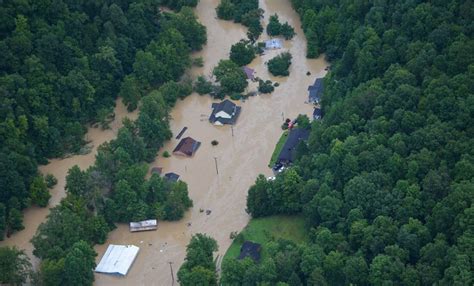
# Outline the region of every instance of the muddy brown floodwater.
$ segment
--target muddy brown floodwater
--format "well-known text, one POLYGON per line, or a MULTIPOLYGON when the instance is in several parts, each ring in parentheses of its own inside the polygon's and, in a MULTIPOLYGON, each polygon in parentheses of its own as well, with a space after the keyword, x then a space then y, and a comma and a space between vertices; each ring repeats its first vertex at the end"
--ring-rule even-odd
MULTIPOLYGON (((295 118, 299 113, 312 115, 312 106, 306 103, 308 85, 312 84, 315 78, 324 76, 327 63, 322 59, 306 60, 306 43, 298 15, 292 8, 289 0, 268 0, 260 2, 260 7, 265 10, 265 28, 270 14, 278 13, 281 21, 288 21, 295 29, 297 36, 290 41, 285 41, 284 49, 267 52, 264 56, 256 58, 249 66, 255 69, 258 77, 281 83, 272 94, 253 97, 242 103, 242 111, 235 127, 216 127, 207 122, 213 100, 208 96, 201 96, 194 94, 177 103, 172 112, 171 128, 175 136, 184 126, 189 127, 182 137, 190 136, 203 143, 192 159, 175 156, 168 158, 158 157, 150 167, 162 167, 164 172, 177 172, 188 185, 189 194, 195 205, 179 222, 159 222, 158 230, 152 232, 130 233, 127 225, 119 225, 117 229, 111 232, 106 243, 95 247, 98 254, 97 263, 109 244, 133 244, 141 248, 137 258, 126 277, 117 277, 100 274, 95 275, 96 285, 172 285, 171 267, 176 279, 176 274, 185 257, 185 247, 194 233, 206 233, 217 240, 219 247, 218 255, 222 256, 233 241, 228 237, 232 231, 241 231, 249 221, 249 216, 245 211, 247 191, 254 182, 258 174, 271 175, 271 171, 267 166, 275 146, 282 132, 280 127, 284 118, 295 118), (289 77, 277 78, 268 74, 265 62, 285 50, 289 50, 293 56, 289 77), (216 146, 210 145, 212 140, 216 140, 220 143, 216 146), (205 210, 212 210, 211 214, 207 216, 205 210), (307 71, 311 71, 311 76, 306 76, 307 71), (217 161, 218 175, 215 169, 217 161)), ((201 0, 196 9, 200 22, 207 27, 208 43, 203 50, 195 55, 203 57, 204 67, 191 70, 193 76, 201 74, 209 76, 219 60, 228 58, 231 45, 246 37, 246 29, 241 25, 216 19, 215 9, 220 0, 201 0)), ((171 153, 178 141, 173 138, 160 150, 159 154, 166 150, 171 153)), ((248 91, 256 90, 256 85, 252 84, 248 91)), ((269 39, 266 35, 262 35, 261 40, 269 39)))
MULTIPOLYGON (((189 194, 195 205, 180 222, 160 222, 158 230, 153 232, 130 233, 127 225, 123 224, 110 233, 106 243, 95 247, 99 261, 109 244, 133 244, 140 247, 140 252, 127 276, 122 278, 95 273, 96 285, 172 285, 171 267, 176 279, 176 273, 185 258, 185 247, 194 233, 206 233, 217 240, 219 247, 218 255, 222 257, 232 241, 229 236, 232 231, 240 231, 248 223, 249 217, 245 210, 247 192, 258 174, 271 175, 271 171, 267 166, 275 146, 282 132, 280 127, 284 118, 294 118, 301 113, 311 116, 312 106, 307 103, 307 86, 313 83, 315 78, 324 76, 327 63, 322 58, 310 60, 305 58, 306 44, 299 17, 292 8, 289 0, 260 0, 260 7, 265 10, 264 26, 268 23, 269 15, 277 13, 283 22, 288 21, 298 34, 290 41, 284 41, 284 49, 271 51, 253 61, 249 66, 254 68, 258 77, 280 83, 272 94, 253 97, 244 102, 239 102, 243 109, 235 126, 216 127, 207 122, 213 100, 208 96, 194 94, 177 103, 172 112, 171 129, 175 135, 184 127, 189 127, 183 137, 190 136, 203 143, 193 158, 174 157, 166 158, 159 156, 151 166, 163 167, 163 172, 177 172, 188 185, 189 194), (266 61, 288 49, 293 56, 289 77, 279 78, 270 75, 265 65, 266 61), (220 143, 216 146, 211 145, 212 139, 220 143), (311 71, 311 76, 306 76, 307 71, 311 71), (212 210, 209 216, 205 210, 212 210)), ((204 67, 190 70, 191 76, 204 75, 209 76, 219 60, 228 58, 231 45, 246 37, 246 30, 242 25, 216 19, 215 9, 220 0, 201 0, 196 9, 200 22, 207 27, 208 43, 203 50, 193 56, 204 58, 204 67)), ((68 169, 75 165, 85 169, 92 165, 99 145, 116 137, 124 117, 135 119, 138 112, 128 113, 121 102, 117 100, 116 117, 108 131, 90 127, 86 136, 93 146, 92 152, 86 155, 76 155, 68 158, 51 160, 49 164, 39 168, 43 174, 52 173, 58 180, 58 184, 51 191, 50 207, 57 205, 65 195, 64 186, 68 169)), ((46 219, 49 209, 32 207, 25 211, 24 221, 25 229, 0 242, 0 246, 13 245, 25 250, 36 268, 39 261, 32 254, 33 247, 30 242, 40 223, 46 219)), ((178 142, 172 138, 159 152, 172 151, 178 142)), ((247 91, 256 90, 256 84, 252 82, 247 91)), ((268 39, 268 35, 262 34, 260 41, 268 39)))
POLYGON ((56 177, 58 181, 57 185, 50 191, 51 197, 48 207, 44 208, 34 207, 30 207, 24 211, 24 223, 25 229, 0 242, 0 246, 15 246, 20 249, 24 249, 26 253, 30 258, 35 269, 36 269, 40 260, 32 254, 33 246, 29 241, 34 235, 39 225, 45 220, 49 212, 49 208, 56 206, 66 195, 64 190, 65 184, 65 180, 68 170, 76 164, 83 170, 94 164, 98 146, 105 142, 109 141, 115 138, 119 129, 122 125, 122 120, 127 117, 133 120, 137 118, 138 112, 128 113, 125 107, 120 100, 116 100, 115 119, 110 125, 110 129, 105 130, 90 127, 85 137, 89 144, 92 148, 90 153, 83 155, 76 155, 62 159, 51 159, 48 165, 40 166, 39 169, 41 173, 46 174, 50 173, 56 177))

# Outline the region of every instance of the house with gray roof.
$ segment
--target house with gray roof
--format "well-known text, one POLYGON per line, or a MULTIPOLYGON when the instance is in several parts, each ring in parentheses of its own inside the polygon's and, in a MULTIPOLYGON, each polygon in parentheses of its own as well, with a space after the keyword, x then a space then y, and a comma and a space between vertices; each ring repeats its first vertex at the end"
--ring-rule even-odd
POLYGON ((213 103, 212 108, 213 110, 208 120, 215 125, 221 125, 227 124, 234 125, 241 111, 241 107, 237 105, 227 99, 219 103, 213 103))

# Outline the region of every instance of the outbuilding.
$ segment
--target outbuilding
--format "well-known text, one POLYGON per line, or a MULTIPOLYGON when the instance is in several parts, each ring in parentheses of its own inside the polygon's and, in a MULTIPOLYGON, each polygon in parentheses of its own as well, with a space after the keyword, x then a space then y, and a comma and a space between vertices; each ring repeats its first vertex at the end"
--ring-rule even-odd
POLYGON ((316 104, 320 102, 324 91, 324 83, 323 78, 317 78, 314 83, 313 85, 308 86, 309 97, 308 100, 311 104, 312 103, 316 104))
POLYGON ((192 157, 200 146, 202 144, 198 141, 197 141, 190 137, 187 137, 182 139, 173 151, 173 154, 178 155, 190 157, 192 157))
POLYGON ((132 245, 116 245, 110 244, 107 249, 101 260, 97 266, 95 272, 125 276, 128 272, 136 257, 139 251, 139 247, 132 245))
POLYGON ((283 46, 283 44, 281 40, 279 39, 272 39, 265 41, 265 49, 269 50, 276 49, 281 49, 283 46))
POLYGON ((151 220, 147 220, 136 222, 129 222, 130 232, 132 232, 149 231, 157 229, 158 223, 156 219, 149 219, 151 220))
POLYGON ((164 176, 165 180, 173 182, 177 182, 178 181, 180 176, 178 174, 171 172, 164 174, 164 176))

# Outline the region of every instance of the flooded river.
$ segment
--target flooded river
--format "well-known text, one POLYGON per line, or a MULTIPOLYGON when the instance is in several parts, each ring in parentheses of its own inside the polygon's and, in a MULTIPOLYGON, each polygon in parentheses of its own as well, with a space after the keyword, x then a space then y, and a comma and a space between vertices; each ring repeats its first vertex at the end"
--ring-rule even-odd
MULTIPOLYGON (((260 7, 265 10, 265 27, 271 14, 278 13, 281 22, 288 21, 298 34, 290 41, 285 41, 283 49, 266 52, 264 56, 256 58, 249 66, 255 70, 258 77, 281 83, 272 94, 256 96, 238 104, 242 106, 241 114, 235 126, 216 127, 207 122, 213 100, 208 96, 194 94, 177 103, 172 112, 171 128, 175 136, 184 126, 189 127, 182 137, 190 136, 203 143, 192 159, 173 156, 164 159, 161 155, 165 150, 171 152, 179 141, 173 139, 166 144, 150 167, 162 167, 164 172, 176 172, 188 185, 189 194, 195 205, 180 222, 159 222, 159 230, 151 232, 130 233, 127 225, 119 225, 117 229, 111 232, 106 243, 95 247, 99 261, 109 244, 133 244, 141 248, 138 256, 127 276, 122 278, 95 273, 96 285, 172 285, 171 268, 175 276, 185 257, 185 248, 193 233, 206 233, 217 240, 219 247, 218 255, 222 256, 231 243, 229 236, 232 231, 241 231, 250 218, 245 211, 247 191, 259 173, 271 176, 271 171, 267 166, 282 131, 280 127, 285 118, 294 118, 300 113, 311 115, 313 106, 305 103, 307 99, 307 86, 313 83, 315 78, 324 76, 327 63, 322 59, 306 60, 306 42, 297 13, 293 10, 289 0, 260 0, 260 7), (289 77, 275 78, 268 73, 265 62, 287 49, 293 56, 289 77), (211 145, 212 139, 220 143, 216 146, 211 145), (311 76, 306 76, 307 71, 311 71, 311 76), (212 211, 208 216, 206 210, 212 211)), ((204 58, 204 66, 190 71, 192 77, 202 74, 208 76, 219 60, 228 58, 231 45, 246 37, 246 28, 241 25, 216 19, 215 10, 220 0, 201 0, 196 9, 199 21, 207 27, 208 43, 196 56, 204 58)), ((109 130, 90 128, 87 136, 94 148, 90 154, 52 160, 49 164, 40 168, 43 173, 51 173, 58 179, 58 183, 52 191, 51 206, 56 205, 64 196, 65 177, 69 168, 76 164, 85 169, 94 163, 97 146, 114 138, 124 116, 136 118, 136 113, 128 114, 122 104, 117 102, 116 117, 109 130)), ((4 240, 0 245, 14 245, 25 250, 31 257, 32 246, 29 241, 48 212, 48 208, 33 208, 25 212, 25 229, 4 240)), ((256 90, 256 85, 252 84, 247 91, 256 90)), ((262 34, 260 41, 268 39, 267 34, 262 34)))
MULTIPOLYGON (((284 118, 294 118, 300 113, 311 115, 313 110, 311 105, 304 103, 307 99, 307 88, 316 78, 324 75, 327 64, 323 59, 309 60, 305 58, 306 42, 300 26, 299 16, 293 10, 289 0, 269 0, 260 2, 260 7, 265 10, 265 27, 271 14, 278 13, 281 21, 287 21, 295 28, 297 35, 292 41, 285 41, 284 49, 267 52, 264 56, 256 58, 249 66, 256 70, 256 76, 281 83, 272 94, 253 97, 241 103, 242 111, 235 126, 216 127, 207 122, 213 100, 207 96, 192 95, 177 103, 171 114, 171 128, 175 136, 184 127, 189 127, 182 137, 190 136, 203 143, 192 159, 173 156, 164 159, 161 155, 165 150, 171 153, 179 141, 173 139, 166 144, 151 167, 162 167, 164 172, 176 172, 188 185, 189 193, 194 202, 194 206, 180 222, 159 222, 158 230, 153 232, 130 233, 127 225, 121 225, 111 233, 105 244, 96 246, 99 261, 109 244, 133 244, 140 247, 140 251, 127 276, 122 278, 99 274, 95 275, 96 285, 172 285, 172 271, 176 279, 176 273, 185 258, 185 248, 193 233, 206 233, 217 240, 219 247, 218 255, 222 256, 232 242, 229 236, 232 231, 241 231, 250 218, 245 211, 247 192, 258 174, 271 175, 271 171, 267 166, 282 131, 280 127, 284 118), (268 74, 265 62, 286 49, 294 55, 289 77, 276 78, 268 74), (212 140, 216 140, 220 143, 216 146, 210 145, 212 140), (206 210, 210 210, 211 214, 206 216, 206 210), (306 76, 307 71, 311 72, 312 76, 306 76)), ((201 74, 209 76, 220 59, 228 58, 231 45, 246 37, 246 29, 241 25, 216 19, 215 8, 220 0, 201 0, 196 9, 200 22, 207 27, 208 43, 204 50, 195 54, 204 58, 204 67, 191 70, 193 77, 201 74)), ((252 84, 248 91, 255 90, 256 85, 252 84)), ((261 40, 268 39, 266 35, 262 35, 261 40)))

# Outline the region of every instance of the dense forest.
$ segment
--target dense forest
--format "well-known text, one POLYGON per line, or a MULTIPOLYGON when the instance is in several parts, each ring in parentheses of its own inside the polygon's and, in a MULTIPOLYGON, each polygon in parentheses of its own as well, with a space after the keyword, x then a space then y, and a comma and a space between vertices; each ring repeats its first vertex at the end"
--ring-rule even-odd
MULTIPOLYGON (((166 220, 179 220, 193 203, 189 198, 186 183, 167 181, 156 174, 145 180, 148 169, 146 162, 153 161, 159 148, 171 137, 168 113, 178 98, 182 98, 193 92, 191 83, 180 81, 185 69, 191 65, 190 52, 201 48, 207 41, 205 27, 199 24, 190 6, 195 6, 198 1, 167 1, 176 12, 162 14, 159 1, 87 1, 79 2, 58 0, 53 2, 7 1, 2 3, 0 10, 2 19, 0 48, 2 52, 0 75, 1 108, 0 131, 1 152, 0 157, 0 237, 22 228, 21 210, 33 203, 46 207, 49 197, 40 192, 56 180, 47 175, 45 179, 37 172, 37 164, 46 163, 49 158, 79 151, 85 143, 83 138, 87 124, 98 123, 106 128, 118 94, 132 111, 140 104, 140 112, 137 121, 125 120, 116 139, 99 146, 95 164, 85 171, 75 166, 69 170, 66 180, 66 198, 53 209, 32 240, 35 255, 42 259, 40 270, 29 278, 37 285, 92 285, 96 253, 91 246, 96 243, 103 243, 115 223, 146 219, 151 217, 166 220)), ((9 270, 1 279, 0 283, 18 283, 30 276, 23 252, 12 248, 2 248, 2 269, 9 270)))
MULTIPOLYGON (((42 177, 37 173, 37 165, 46 163, 48 158, 63 156, 68 153, 78 152, 84 144, 85 125, 97 122, 106 128, 108 119, 113 117, 113 108, 116 97, 120 94, 130 110, 135 109, 141 97, 153 88, 171 80, 178 80, 190 63, 189 52, 200 48, 206 41, 205 27, 198 23, 191 9, 181 6, 196 5, 197 1, 168 1, 172 8, 181 9, 179 13, 160 13, 159 2, 146 0, 132 1, 83 1, 79 2, 58 0, 54 1, 3 1, 0 7, 1 22, 0 27, 0 136, 0 184, 2 188, 0 195, 0 240, 6 235, 23 228, 21 210, 31 204, 45 205, 48 196, 44 194, 39 198, 33 196, 42 177)), ((183 88, 166 94, 165 102, 172 105, 177 97, 182 97, 191 92, 183 88)), ((142 135, 151 141, 157 139, 149 132, 142 135)), ((162 141, 150 143, 155 149, 162 141)), ((141 124, 150 119, 144 117, 141 124)))
POLYGON ((308 40, 307 57, 316 57, 323 53, 331 62, 331 69, 325 80, 326 90, 322 99, 323 119, 312 123, 308 144, 299 147, 297 163, 271 182, 260 176, 248 193, 247 210, 254 218, 276 214, 301 214, 306 220, 311 243, 299 244, 282 240, 274 242, 265 259, 258 264, 249 259, 231 260, 222 266, 222 284, 227 285, 325 285, 472 285, 474 281, 474 177, 474 39, 474 8, 471 1, 352 1, 292 0, 295 10, 300 14, 304 31, 308 40))

